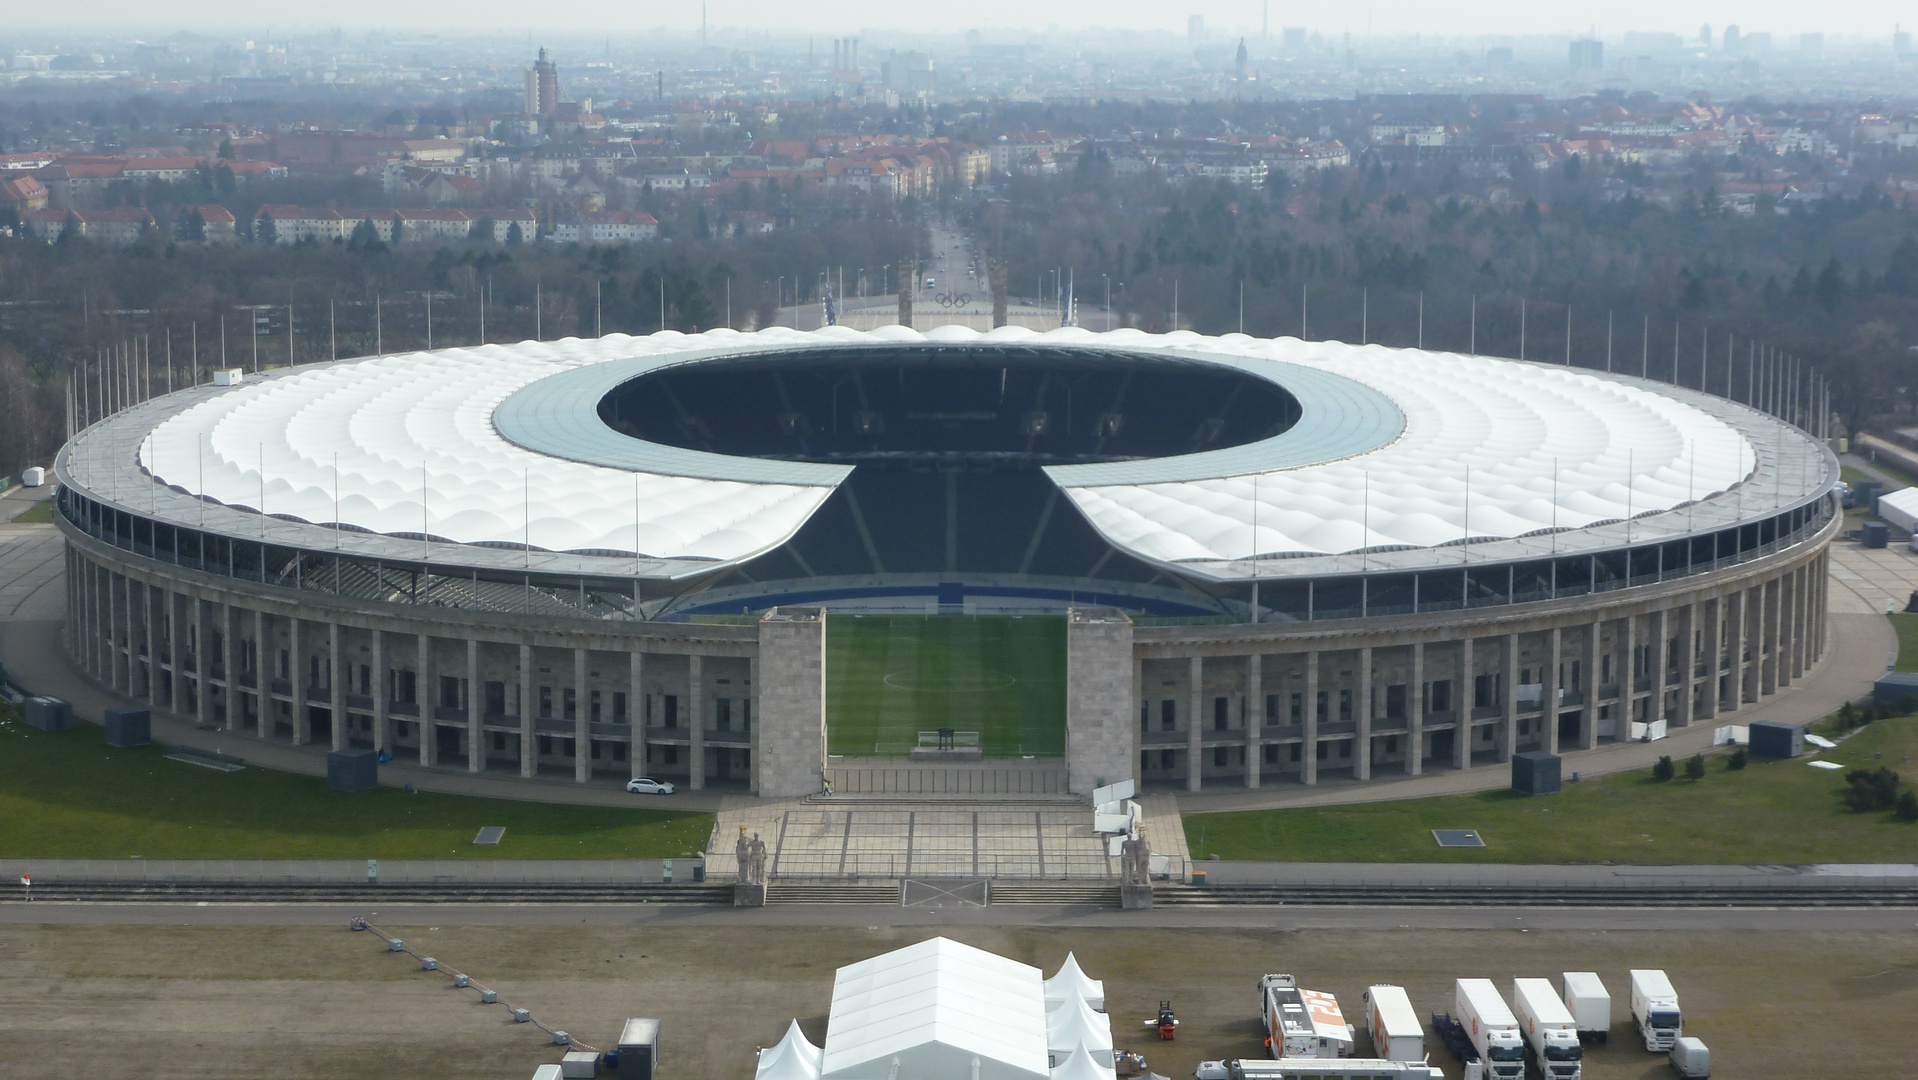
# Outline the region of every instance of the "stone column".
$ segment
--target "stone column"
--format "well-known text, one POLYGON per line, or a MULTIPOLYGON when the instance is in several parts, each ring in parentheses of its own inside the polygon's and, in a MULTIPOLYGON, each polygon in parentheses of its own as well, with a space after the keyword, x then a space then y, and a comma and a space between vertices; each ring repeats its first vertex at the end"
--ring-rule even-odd
POLYGON ((1559 666, 1562 660, 1563 631, 1560 627, 1552 627, 1546 634, 1547 644, 1541 690, 1541 722, 1544 726, 1539 743, 1546 753, 1559 754, 1558 716, 1559 712, 1559 666))
POLYGON ((486 752, 483 729, 485 696, 480 680, 480 643, 470 630, 467 637, 466 688, 465 698, 468 740, 468 771, 475 773, 482 771, 486 752))
POLYGON ((519 703, 521 774, 524 779, 537 776, 538 759, 535 726, 536 706, 534 700, 532 646, 523 641, 518 647, 519 703))
POLYGON ((575 781, 582 784, 589 779, 591 770, 590 759, 591 739, 588 682, 588 651, 583 648, 574 648, 573 655, 575 781))
POLYGON ((1761 622, 1758 635, 1761 650, 1758 659, 1760 696, 1775 694, 1778 688, 1776 659, 1778 655, 1782 579, 1774 579, 1762 585, 1761 622))
POLYGON ((261 739, 268 739, 274 727, 269 706, 272 702, 270 693, 272 669, 271 643, 268 637, 269 617, 260 609, 254 609, 255 637, 253 676, 255 684, 254 695, 256 718, 256 736, 261 739))
POLYGON ((1423 642, 1416 642, 1411 645, 1411 670, 1408 697, 1408 725, 1405 773, 1409 776, 1418 776, 1422 774, 1422 763, 1424 755, 1424 721, 1426 709, 1426 691, 1424 675, 1425 646, 1423 642))
POLYGON ((165 611, 164 625, 171 672, 169 683, 170 711, 177 715, 185 715, 187 659, 186 638, 183 628, 186 622, 182 605, 192 598, 168 589, 162 594, 165 611))
POLYGON ((418 759, 421 766, 431 766, 437 764, 437 744, 434 714, 437 699, 433 666, 433 639, 429 634, 422 632, 417 635, 417 662, 415 696, 419 719, 418 759))
POLYGON ((1066 736, 1068 789, 1074 794, 1089 795, 1096 787, 1135 777, 1138 759, 1136 671, 1138 666, 1133 657, 1133 627, 1129 619, 1116 609, 1087 607, 1068 610, 1066 626, 1066 736))
POLYGON ((1623 632, 1620 639, 1621 659, 1618 684, 1620 688, 1617 702, 1620 713, 1614 724, 1614 737, 1621 742, 1629 739, 1629 724, 1636 719, 1637 665, 1637 628, 1638 616, 1629 613, 1623 620, 1623 632))
POLYGON ((331 621, 328 625, 329 670, 327 691, 330 704, 331 750, 345 749, 347 745, 347 729, 349 716, 345 699, 352 686, 350 675, 346 670, 342 654, 340 624, 331 621))
POLYGON ((1721 598, 1725 634, 1728 638, 1725 656, 1720 659, 1720 671, 1725 687, 1720 703, 1720 710, 1724 712, 1736 711, 1745 699, 1743 684, 1743 655, 1745 647, 1746 608, 1745 593, 1741 590, 1721 598))
POLYGON ((210 680, 212 645, 206 601, 196 595, 189 598, 193 610, 194 660, 196 683, 196 720, 202 727, 212 724, 212 685, 210 680))
POLYGON ((688 656, 689 681, 688 698, 691 729, 690 742, 690 786, 692 790, 703 790, 706 781, 705 742, 705 724, 703 676, 703 657, 696 652, 688 656))
POLYGON ((1249 789, 1257 789, 1260 785, 1262 761, 1261 734, 1265 716, 1265 698, 1262 674, 1262 654, 1254 652, 1247 659, 1246 755, 1246 784, 1249 789))
MULTIPOLYGON (((826 736, 824 719, 826 622, 823 610, 814 608, 774 608, 759 623, 759 667, 756 680, 761 705, 754 720, 760 746, 752 761, 760 795, 769 798, 792 798, 820 793, 824 778, 826 736)), ((631 682, 639 687, 639 656, 636 652, 631 682)), ((1072 665, 1068 659, 1068 686, 1072 685, 1072 665)), ((635 723, 643 723, 643 712, 635 712, 635 723)))
MULTIPOLYGON (((644 668, 643 654, 636 643, 629 655, 629 676, 627 717, 629 725, 629 761, 631 778, 638 778, 647 774, 643 680, 644 668)), ((763 715, 756 715, 753 731, 754 762, 752 772, 755 793, 759 793, 761 771, 760 762, 762 751, 760 732, 763 725, 763 715)), ((757 698, 759 686, 756 656, 754 666, 754 690, 757 698)))
POLYGON ((1702 648, 1705 662, 1706 674, 1701 686, 1697 720, 1714 720, 1719 708, 1719 694, 1723 655, 1723 631, 1724 601, 1720 596, 1701 603, 1700 609, 1702 620, 1703 641, 1702 648))
POLYGON ((292 738, 294 746, 304 745, 310 741, 310 732, 307 722, 306 702, 307 698, 306 690, 307 684, 302 628, 303 620, 296 616, 288 619, 289 640, 288 665, 289 693, 291 698, 292 738))
POLYGON ((1654 695, 1648 719, 1654 721, 1667 718, 1667 698, 1670 685, 1671 650, 1670 645, 1672 634, 1670 608, 1661 608, 1652 614, 1653 647, 1651 661, 1654 671, 1654 695))
POLYGON ((1203 656, 1195 655, 1189 658, 1189 681, 1186 712, 1187 730, 1186 791, 1195 792, 1202 790, 1203 682, 1203 656))
POLYGON ((1515 749, 1517 734, 1517 687, 1520 644, 1518 633, 1504 634, 1503 662, 1502 729, 1497 750, 1499 763, 1508 762, 1515 749))
POLYGON ((1690 726, 1693 721, 1697 692, 1697 664, 1700 602, 1695 600, 1682 610, 1680 631, 1678 697, 1674 726, 1682 728, 1690 726))
POLYGON ((1357 712, 1354 739, 1354 778, 1362 781, 1371 779, 1371 748, 1373 712, 1373 648, 1368 646, 1359 650, 1358 676, 1359 684, 1356 705, 1357 712))
MULTIPOLYGON (((760 741, 760 726, 758 720, 759 659, 756 652, 748 658, 748 687, 746 703, 749 737, 749 758, 747 774, 750 794, 759 795, 757 761, 761 750, 760 741)), ((1068 716, 1067 746, 1069 752, 1072 744, 1070 716, 1068 716)), ((1068 652, 1068 671, 1070 671, 1070 652, 1068 652)), ((1067 681, 1070 687, 1070 674, 1067 681)))
POLYGON ((1796 611, 1801 602, 1798 591, 1799 574, 1795 569, 1778 577, 1779 596, 1774 643, 1774 682, 1778 689, 1788 688, 1793 678, 1791 658, 1794 650, 1795 628, 1797 621, 1796 611))
POLYGON ((128 606, 130 623, 129 656, 137 661, 144 656, 141 671, 144 677, 137 684, 138 693, 132 696, 142 699, 151 709, 162 706, 157 691, 159 664, 158 644, 154 631, 155 616, 153 590, 144 580, 138 580, 128 576, 129 599, 128 606), (137 598, 132 592, 138 589, 137 598))
POLYGON ((376 753, 387 751, 391 743, 389 699, 390 676, 385 641, 385 630, 377 625, 371 630, 372 700, 374 719, 374 731, 373 740, 376 753))
POLYGON ((108 594, 108 640, 110 647, 107 686, 117 692, 121 692, 128 684, 122 680, 121 673, 125 669, 124 656, 121 646, 121 616, 124 606, 121 601, 120 576, 108 570, 107 590, 108 594))
POLYGON ((1305 655, 1305 681, 1302 712, 1301 772, 1303 782, 1308 785, 1317 785, 1319 650, 1310 650, 1305 655))
POLYGON ((1462 769, 1470 767, 1472 738, 1474 734, 1471 720, 1475 690, 1474 651, 1474 638, 1467 636, 1459 640, 1459 678, 1453 694, 1455 718, 1453 763, 1455 768, 1462 769))
POLYGON ((1766 603, 1766 588, 1763 584, 1744 590, 1744 655, 1741 668, 1743 682, 1740 700, 1753 704, 1760 699, 1763 682, 1764 638, 1763 633, 1766 603))
POLYGON ((1807 667, 1807 644, 1811 622, 1810 612, 1817 601, 1817 587, 1812 571, 1812 564, 1808 564, 1797 570, 1798 586, 1796 590, 1797 601, 1795 605, 1791 655, 1791 671, 1794 679, 1802 678, 1807 667))
POLYGON ((1585 628, 1584 672, 1581 687, 1582 698, 1581 717, 1576 749, 1586 750, 1595 748, 1601 684, 1602 620, 1594 620, 1585 628))

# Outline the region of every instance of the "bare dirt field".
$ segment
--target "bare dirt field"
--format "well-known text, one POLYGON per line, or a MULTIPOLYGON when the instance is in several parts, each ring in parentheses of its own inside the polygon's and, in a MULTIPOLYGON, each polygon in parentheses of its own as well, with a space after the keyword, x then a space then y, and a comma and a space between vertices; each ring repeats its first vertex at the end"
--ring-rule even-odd
MULTIPOLYGON (((1448 1011, 1452 978, 1484 975, 1508 990, 1511 977, 1596 969, 1614 994, 1614 1037, 1587 1057, 1587 1080, 1670 1077, 1663 1060, 1635 1045, 1625 1010, 1627 968, 1666 967, 1681 994, 1687 1030, 1712 1046, 1715 1075, 1727 1077, 1908 1077, 1912 1016, 1918 1013, 1918 931, 1780 933, 1583 931, 1097 929, 1035 927, 949 929, 946 935, 1051 970, 1073 949, 1090 975, 1104 980, 1119 1045, 1143 1050, 1156 1071, 1186 1078, 1201 1058, 1259 1054, 1255 980, 1264 971, 1290 971, 1307 987, 1335 992, 1353 1023, 1362 1025, 1361 991, 1375 981, 1404 984, 1420 1012, 1448 1011), (1176 1043, 1148 1041, 1142 1024, 1169 997, 1184 1023, 1176 1043)), ((386 953, 374 934, 310 927, 0 926, 0 1077, 394 1077, 522 1080, 559 1054, 544 1036, 403 955, 386 953)), ((834 967, 936 934, 924 928, 486 927, 395 927, 409 946, 471 973, 547 1023, 604 1046, 628 1015, 663 1017, 664 1076, 719 1080, 752 1077, 754 1047, 771 1044, 794 1015, 815 1041, 823 1037, 834 967)), ((1455 1065, 1432 1039, 1433 1060, 1455 1065)))

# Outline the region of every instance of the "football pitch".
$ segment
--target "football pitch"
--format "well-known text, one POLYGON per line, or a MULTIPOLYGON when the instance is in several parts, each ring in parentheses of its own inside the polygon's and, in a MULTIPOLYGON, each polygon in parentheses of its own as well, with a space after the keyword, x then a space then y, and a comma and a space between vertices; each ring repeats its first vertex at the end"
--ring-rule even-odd
POLYGON ((1064 754, 1065 682, 1065 622, 1063 616, 840 616, 828 616, 826 671, 828 746, 830 754, 852 756, 903 756, 918 743, 918 733, 948 727, 960 732, 977 732, 985 757, 1059 756, 1064 754))

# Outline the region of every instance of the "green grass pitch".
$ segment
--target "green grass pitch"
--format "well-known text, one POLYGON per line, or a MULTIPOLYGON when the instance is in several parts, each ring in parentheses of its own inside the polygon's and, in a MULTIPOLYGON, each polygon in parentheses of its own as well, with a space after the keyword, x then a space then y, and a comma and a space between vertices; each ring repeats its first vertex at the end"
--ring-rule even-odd
POLYGON ((1063 616, 838 616, 828 617, 826 671, 829 753, 851 756, 903 756, 917 743, 917 733, 945 727, 978 732, 985 757, 1064 754, 1065 702, 1065 625, 1063 616))

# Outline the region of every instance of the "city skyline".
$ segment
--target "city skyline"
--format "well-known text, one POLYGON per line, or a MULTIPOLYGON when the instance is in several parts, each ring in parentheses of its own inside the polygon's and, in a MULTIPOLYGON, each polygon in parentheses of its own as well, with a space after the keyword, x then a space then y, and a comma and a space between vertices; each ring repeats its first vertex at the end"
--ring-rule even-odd
MULTIPOLYGON (((759 0, 707 5, 703 18, 713 35, 831 33, 833 28, 914 32, 1013 31, 1044 33, 1091 31, 1186 31, 1188 18, 1199 15, 1213 34, 1279 34, 1281 27, 1303 25, 1322 32, 1387 36, 1422 35, 1441 39, 1489 35, 1538 36, 1664 31, 1694 37, 1701 25, 1762 27, 1781 35, 1812 32, 1866 38, 1891 35, 1898 21, 1884 5, 1847 0, 1812 8, 1770 0, 1729 5, 1715 2, 1657 3, 1639 0, 1602 6, 1579 4, 1497 4, 1441 9, 1402 0, 1331 9, 1255 2, 1206 3, 1174 8, 1144 5, 1099 5, 1077 0, 1058 0, 1041 8, 995 1, 904 16, 896 6, 868 0, 852 0, 822 11, 759 0)), ((83 0, 74 4, 13 14, 11 28, 81 33, 135 32, 150 29, 262 27, 292 34, 330 28, 433 30, 462 34, 508 32, 664 32, 698 34, 703 22, 700 8, 637 10, 599 0, 566 6, 570 24, 528 20, 522 6, 496 2, 411 4, 402 9, 360 0, 345 0, 329 5, 322 20, 307 5, 212 0, 196 3, 133 4, 127 0, 83 0)))

